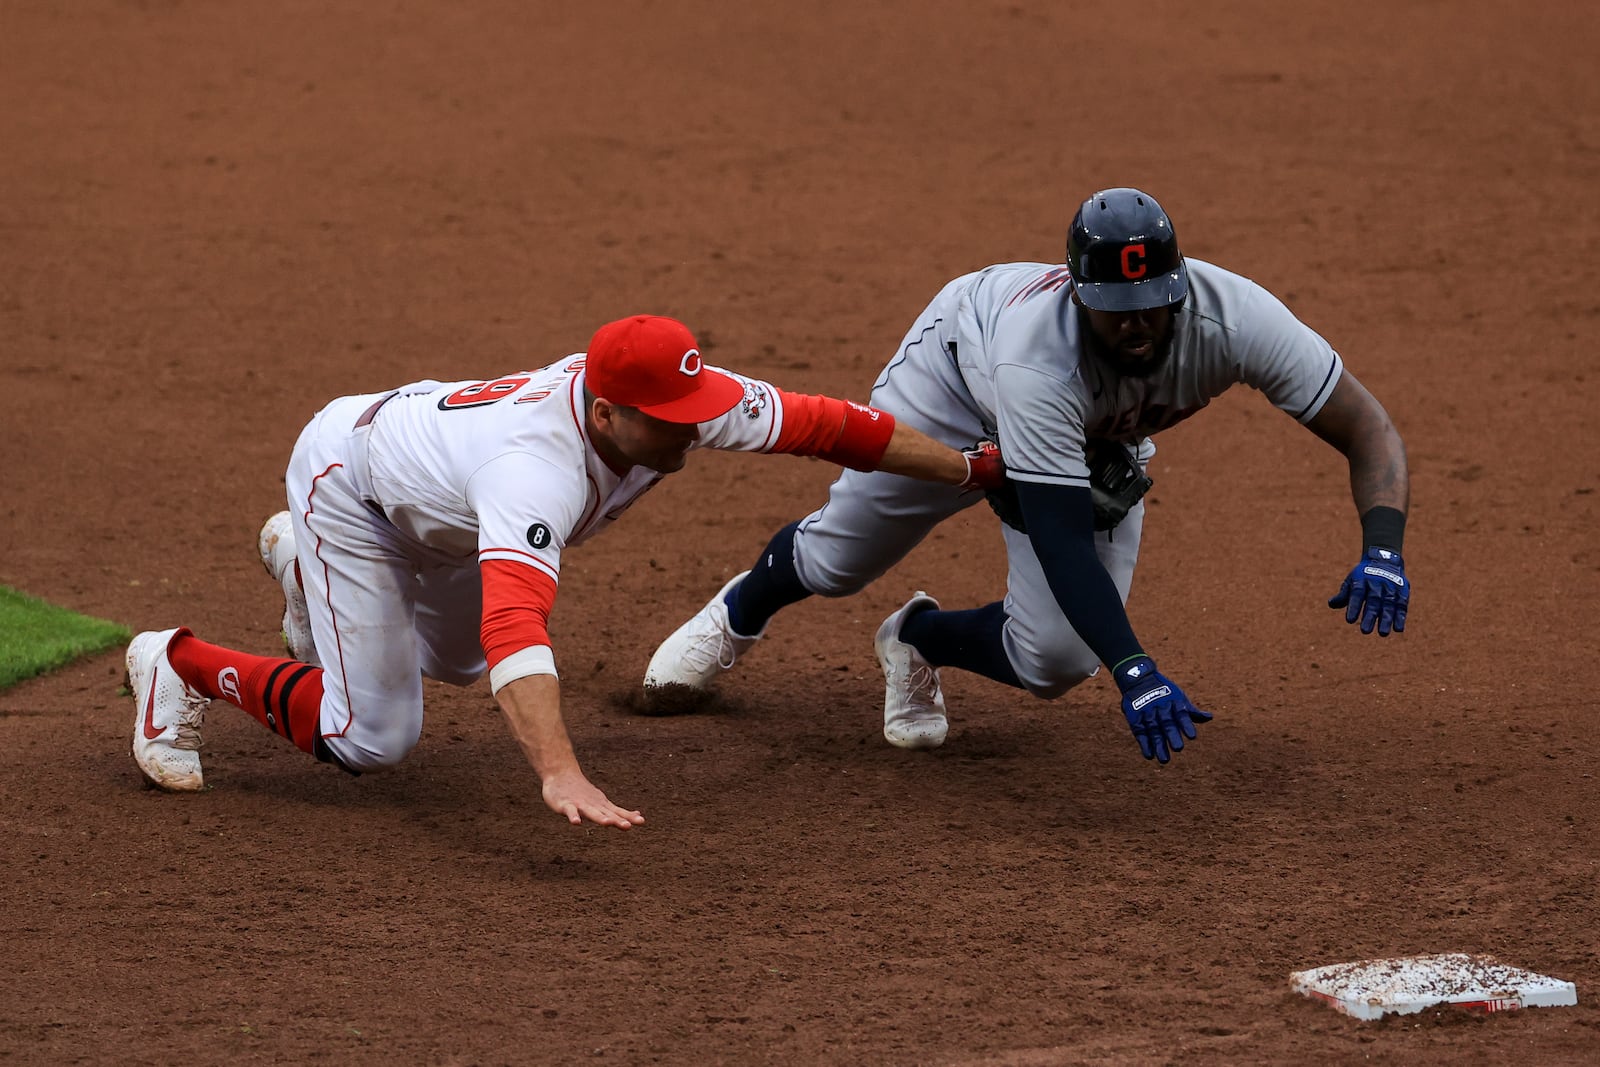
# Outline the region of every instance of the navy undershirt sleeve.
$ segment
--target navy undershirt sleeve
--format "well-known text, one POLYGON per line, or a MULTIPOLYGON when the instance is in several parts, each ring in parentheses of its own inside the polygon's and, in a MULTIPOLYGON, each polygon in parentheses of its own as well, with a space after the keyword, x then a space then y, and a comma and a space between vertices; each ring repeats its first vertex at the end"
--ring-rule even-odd
POLYGON ((1055 597, 1068 621, 1104 664, 1111 668, 1129 657, 1142 654, 1142 649, 1132 630, 1115 585, 1095 552, 1092 503, 1089 488, 1017 481, 1013 483, 1032 546, 1055 597))

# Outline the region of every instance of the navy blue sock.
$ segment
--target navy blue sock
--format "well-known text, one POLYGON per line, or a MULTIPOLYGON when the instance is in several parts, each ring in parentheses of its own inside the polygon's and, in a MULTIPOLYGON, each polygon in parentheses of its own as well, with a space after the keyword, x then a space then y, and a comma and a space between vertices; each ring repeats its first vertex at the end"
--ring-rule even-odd
POLYGON ((925 610, 911 615, 902 625, 900 639, 914 647, 932 665, 938 667, 952 666, 1018 688, 1022 686, 1004 650, 1002 636, 1005 615, 1003 602, 998 601, 981 608, 958 611, 925 610))
POLYGON ((729 623, 735 633, 746 636, 760 633, 772 616, 784 607, 813 595, 800 582, 794 566, 794 538, 798 525, 797 521, 786 526, 775 534, 748 575, 724 598, 729 611, 729 623))

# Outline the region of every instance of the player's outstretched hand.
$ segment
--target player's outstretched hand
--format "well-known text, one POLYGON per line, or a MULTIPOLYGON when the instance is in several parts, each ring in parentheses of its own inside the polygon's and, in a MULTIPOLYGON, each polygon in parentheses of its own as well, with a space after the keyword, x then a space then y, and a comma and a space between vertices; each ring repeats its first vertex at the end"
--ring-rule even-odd
POLYGON ((1374 547, 1367 549, 1363 557, 1344 580, 1339 592, 1327 602, 1330 608, 1344 608, 1346 622, 1354 624, 1359 619, 1362 634, 1371 634, 1375 627, 1380 637, 1404 630, 1411 586, 1405 575, 1403 562, 1399 553, 1388 549, 1374 547))
POLYGON ((958 488, 965 490, 979 489, 987 491, 995 489, 1004 483, 1006 471, 1003 458, 998 445, 988 440, 980 440, 962 453, 967 462, 967 477, 958 488))
POLYGON ((1142 655, 1125 660, 1114 669, 1113 675, 1122 693, 1122 706, 1124 714, 1145 758, 1167 763, 1172 753, 1183 750, 1185 739, 1196 739, 1196 725, 1211 721, 1214 716, 1197 708, 1176 684, 1159 672, 1150 658, 1142 655))
POLYGON ((578 825, 585 820, 625 830, 644 823, 645 819, 640 812, 621 808, 613 803, 578 770, 549 777, 542 783, 542 794, 544 801, 550 809, 566 817, 571 824, 578 825))

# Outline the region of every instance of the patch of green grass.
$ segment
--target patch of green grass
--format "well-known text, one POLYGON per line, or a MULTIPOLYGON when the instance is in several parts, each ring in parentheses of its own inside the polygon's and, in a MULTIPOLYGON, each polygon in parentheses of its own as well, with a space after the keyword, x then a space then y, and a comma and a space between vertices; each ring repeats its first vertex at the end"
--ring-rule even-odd
POLYGON ((110 621, 79 615, 0 585, 0 689, 65 665, 77 659, 128 641, 132 634, 124 627, 110 621))

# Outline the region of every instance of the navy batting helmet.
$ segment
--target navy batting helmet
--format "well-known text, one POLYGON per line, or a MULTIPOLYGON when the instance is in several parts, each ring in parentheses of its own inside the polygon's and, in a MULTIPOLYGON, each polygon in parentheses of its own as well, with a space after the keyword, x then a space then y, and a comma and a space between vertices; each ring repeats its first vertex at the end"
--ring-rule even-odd
POLYGON ((1082 305, 1100 311, 1125 312, 1178 304, 1186 298, 1188 290, 1187 272, 1172 224, 1155 199, 1135 188, 1114 188, 1095 193, 1080 206, 1070 225, 1067 247, 1067 263, 1082 305))

